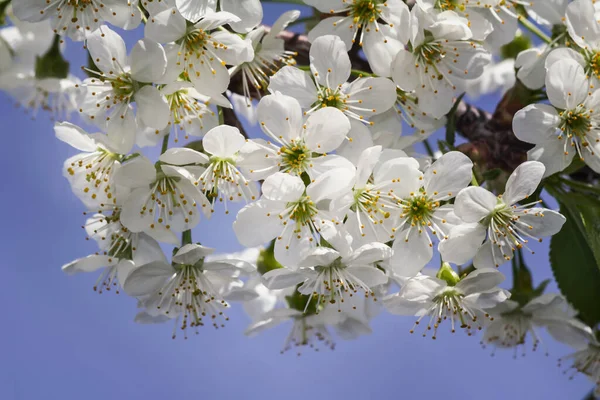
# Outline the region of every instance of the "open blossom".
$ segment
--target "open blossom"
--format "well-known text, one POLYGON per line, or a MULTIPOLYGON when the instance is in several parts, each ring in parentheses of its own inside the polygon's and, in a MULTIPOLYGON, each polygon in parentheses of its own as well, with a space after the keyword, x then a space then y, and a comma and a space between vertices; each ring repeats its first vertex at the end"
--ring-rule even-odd
POLYGON ((278 18, 269 30, 264 26, 260 26, 248 33, 246 38, 251 40, 254 51, 254 58, 250 61, 245 62, 230 69, 229 71, 230 75, 241 74, 242 78, 243 94, 245 98, 246 107, 252 107, 251 103, 252 97, 251 92, 253 87, 256 94, 260 99, 261 95, 261 91, 268 87, 272 75, 276 73, 280 68, 286 65, 294 65, 296 62, 294 58, 298 53, 284 49, 285 44, 283 39, 277 37, 287 26, 290 23, 296 20, 300 16, 300 12, 296 10, 292 10, 284 13, 278 18))
POLYGON ((290 66, 283 68, 272 77, 269 87, 270 92, 278 92, 296 98, 302 107, 309 113, 324 107, 334 107, 340 109, 347 117, 366 122, 373 116, 380 114, 390 109, 396 100, 396 87, 389 79, 376 77, 360 78, 348 83, 351 73, 351 63, 344 44, 338 36, 326 35, 315 39, 310 47, 311 74, 290 66))
POLYGON ((323 208, 324 203, 344 194, 350 190, 355 172, 344 168, 336 168, 322 174, 305 187, 302 178, 285 173, 278 172, 267 178, 262 185, 263 196, 259 200, 244 207, 238 214, 233 227, 237 237, 242 245, 249 247, 263 244, 275 238, 275 257, 282 264, 292 268, 297 266, 304 255, 318 244, 321 237, 329 241, 339 235, 342 228, 343 215, 323 208))
POLYGON ((197 91, 190 82, 179 81, 163 85, 158 87, 160 94, 165 98, 170 110, 169 122, 165 128, 161 130, 150 127, 140 127, 136 141, 139 146, 145 146, 156 145, 168 134, 172 134, 174 138, 173 142, 178 143, 181 135, 185 139, 189 139, 190 135, 202 137, 211 129, 218 125, 218 118, 215 112, 209 105, 210 99, 197 91))
POLYGON ((514 300, 507 300, 489 311, 496 317, 487 327, 482 342, 483 346, 491 345, 496 348, 513 348, 516 356, 518 349, 524 346, 529 334, 532 345, 534 352, 542 341, 538 329, 545 328, 557 340, 570 345, 576 347, 593 337, 591 329, 575 318, 576 312, 561 295, 548 293, 534 298, 522 307, 514 300))
POLYGON ((246 0, 242 1, 238 0, 175 0, 176 7, 188 21, 195 22, 206 15, 217 10, 217 2, 221 11, 225 11, 234 15, 239 18, 230 24, 235 31, 242 33, 249 31, 261 22, 263 15, 262 6, 260 0, 246 0))
POLYGON ((491 55, 480 43, 473 40, 471 31, 468 26, 468 22, 459 17, 453 11, 446 11, 437 15, 435 20, 425 24, 426 20, 420 15, 419 7, 413 7, 411 23, 415 32, 411 40, 412 50, 401 49, 395 57, 392 67, 392 78, 401 90, 415 93, 423 110, 436 118, 440 118, 449 111, 453 103, 453 96, 456 91, 464 90, 465 81, 478 78, 483 72, 484 68, 490 61, 491 55))
POLYGON ((210 324, 216 328, 223 327, 228 318, 224 313, 230 306, 224 299, 232 287, 232 283, 239 282, 239 275, 241 271, 254 269, 251 265, 241 260, 230 259, 214 261, 206 261, 206 257, 215 250, 196 244, 186 244, 177 250, 172 259, 172 265, 162 261, 156 261, 140 266, 127 277, 124 287, 125 291, 132 296, 140 297, 147 313, 151 315, 161 315, 175 320, 172 338, 176 338, 176 328, 182 329, 185 339, 188 335, 188 328, 198 334, 198 327, 210 324))
POLYGON ((196 182, 203 191, 226 205, 228 201, 235 202, 242 200, 249 202, 255 200, 258 196, 258 191, 255 183, 250 181, 238 168, 240 151, 247 141, 237 128, 223 125, 214 128, 205 135, 202 141, 204 150, 209 156, 209 161, 205 171, 200 176, 196 182))
POLYGON ((432 330, 432 339, 436 339, 439 326, 444 320, 449 320, 452 333, 459 327, 465 330, 470 336, 477 330, 482 329, 485 318, 493 319, 487 311, 510 297, 510 291, 496 287, 504 280, 504 276, 495 269, 482 269, 474 271, 461 279, 446 263, 435 278, 424 275, 419 275, 408 280, 402 287, 399 293, 391 295, 384 299, 384 305, 390 313, 402 315, 414 315, 419 317, 410 333, 413 333, 415 328, 424 319, 427 324, 424 328, 423 336, 427 336, 427 331, 432 330))
POLYGON ((390 76, 390 66, 394 56, 404 45, 408 40, 410 12, 405 3, 400 0, 383 1, 379 0, 305 0, 305 3, 316 8, 323 13, 336 14, 341 12, 342 16, 333 16, 322 20, 309 32, 308 36, 311 42, 323 35, 332 35, 339 36, 346 46, 346 50, 350 50, 355 42, 362 47, 371 68, 379 76, 390 76))
POLYGON ((522 164, 512 173, 506 184, 506 189, 504 195, 496 196, 484 188, 475 186, 464 189, 457 195, 454 207, 454 213, 466 223, 454 227, 450 232, 448 240, 440 244, 440 251, 446 261, 462 264, 474 257, 474 267, 479 268, 497 267, 512 258, 514 251, 523 247, 528 249, 529 240, 540 241, 544 237, 556 234, 565 222, 565 217, 556 211, 531 206, 539 204, 538 201, 522 205, 517 204, 531 195, 537 188, 544 174, 544 165, 534 160, 522 164))
POLYGON ((120 139, 124 144, 133 145, 137 126, 136 116, 144 126, 160 130, 166 127, 169 121, 169 107, 165 98, 152 83, 159 80, 165 73, 167 65, 165 52, 161 45, 147 38, 138 41, 127 58, 125 43, 119 35, 107 27, 102 27, 87 38, 87 47, 94 62, 101 72, 93 72, 99 76, 84 80, 86 95, 79 111, 100 126, 105 126, 109 136, 120 139), (137 111, 135 116, 131 103, 135 103, 137 111))
POLYGON ((560 365, 568 362, 570 365, 564 373, 571 372, 570 379, 574 379, 578 372, 586 376, 592 381, 595 386, 593 394, 597 397, 600 396, 600 343, 593 337, 586 346, 577 348, 577 351, 564 357, 559 360, 560 365))
POLYGON ((81 41, 87 39, 91 33, 95 32, 105 21, 123 29, 135 29, 141 21, 141 14, 136 0, 20 0, 13 3, 14 14, 21 20, 31 22, 39 22, 50 18, 55 33, 67 36, 75 41, 81 41))
POLYGON ((296 270, 281 268, 270 271, 263 275, 263 282, 268 289, 281 289, 300 285, 297 290, 308 297, 304 311, 310 306, 318 307, 327 303, 340 305, 355 295, 359 297, 375 297, 375 287, 387 283, 387 276, 374 264, 388 259, 391 255, 391 250, 386 244, 374 242, 353 250, 349 245, 341 246, 339 251, 333 248, 317 247, 308 252, 299 264, 296 270), (312 298, 316 298, 316 303, 311 304, 312 298))
POLYGON ((443 203, 453 198, 471 182, 473 164, 467 156, 459 152, 454 151, 445 154, 434 162, 425 172, 422 178, 416 182, 410 180, 411 187, 405 187, 403 192, 409 194, 395 197, 396 209, 392 212, 397 220, 396 225, 393 229, 394 235, 393 254, 391 263, 396 273, 402 276, 414 276, 431 260, 433 253, 433 242, 431 235, 441 240, 446 240, 451 227, 461 222, 454 214, 454 205, 443 203))
POLYGON ((55 131, 57 138, 82 152, 66 160, 63 169, 63 174, 68 180, 75 195, 82 200, 89 210, 107 205, 117 204, 117 185, 114 178, 126 154, 130 150, 113 143, 107 135, 99 134, 89 134, 79 127, 67 122, 55 124, 55 131))
POLYGON ((381 146, 374 146, 363 150, 357 158, 356 174, 352 191, 332 202, 331 209, 338 210, 345 213, 347 217, 344 225, 353 238, 353 244, 365 244, 377 241, 384 243, 389 241, 396 235, 392 232, 398 222, 394 216, 399 209, 398 198, 408 197, 415 187, 419 186, 422 176, 418 162, 414 159, 390 152, 383 152, 381 146))
POLYGON ((146 26, 146 36, 160 43, 168 43, 165 48, 169 62, 168 76, 175 80, 181 74, 192 83, 199 92, 208 96, 217 96, 225 92, 229 84, 230 78, 226 65, 236 65, 253 60, 254 52, 250 40, 244 40, 239 36, 221 28, 240 19, 229 12, 218 12, 205 15, 193 25, 188 26, 183 16, 175 8, 170 8, 155 14, 146 26))
POLYGON ((346 138, 351 126, 348 120, 341 111, 331 107, 321 109, 304 118, 300 104, 292 97, 276 93, 262 98, 257 108, 258 120, 263 131, 273 142, 267 142, 261 139, 253 139, 242 149, 242 153, 244 161, 243 165, 249 177, 255 180, 264 179, 278 171, 286 172, 298 176, 305 172, 313 179, 323 173, 333 168, 354 168, 347 160, 340 156, 326 154, 337 149, 346 138))
POLYGON ((117 183, 131 190, 121 212, 121 223, 133 232, 144 232, 158 240, 175 244, 180 243, 173 232, 182 232, 192 228, 197 225, 200 219, 199 207, 208 218, 213 210, 207 198, 194 184, 194 176, 191 171, 180 165, 193 164, 203 164, 208 161, 206 156, 190 149, 183 149, 173 148, 161 155, 157 166, 142 156, 134 158, 122 166, 116 178, 117 183))
POLYGON ((594 171, 600 172, 600 91, 591 87, 583 67, 577 62, 571 59, 563 59, 552 64, 547 71, 546 80, 546 91, 551 104, 532 104, 517 112, 513 121, 513 131, 520 140, 537 145, 528 152, 528 159, 542 162, 546 169, 544 177, 563 170, 570 165, 575 154, 594 171))
POLYGON ((472 31, 474 40, 482 41, 486 39, 489 34, 494 30, 494 25, 485 17, 489 17, 485 10, 491 9, 499 4, 500 0, 480 0, 476 1, 462 0, 416 0, 417 5, 433 18, 434 14, 446 11, 451 11, 456 13, 461 17, 468 20, 469 27, 472 31))
POLYGON ((155 261, 166 261, 162 250, 157 242, 149 236, 143 233, 133 233, 123 226, 119 220, 120 209, 116 208, 109 214, 95 214, 86 221, 85 228, 91 238, 97 241, 102 251, 73 261, 63 266, 63 271, 69 275, 84 272, 94 272, 104 267, 94 286, 94 291, 100 293, 113 290, 118 294, 129 274, 138 266, 155 261))

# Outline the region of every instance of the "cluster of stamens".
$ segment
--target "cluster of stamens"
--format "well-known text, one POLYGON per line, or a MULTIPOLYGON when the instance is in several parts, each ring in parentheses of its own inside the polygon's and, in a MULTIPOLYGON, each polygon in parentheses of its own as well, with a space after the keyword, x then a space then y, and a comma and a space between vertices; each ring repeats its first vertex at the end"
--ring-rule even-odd
POLYGON ((236 201, 243 198, 247 203, 256 200, 255 194, 253 193, 251 184, 241 172, 236 168, 235 160, 227 158, 211 157, 210 163, 199 179, 195 184, 200 184, 203 191, 206 192, 208 197, 218 198, 220 202, 225 203, 225 211, 228 215, 227 204, 228 201, 236 201))
MULTIPOLYGON (((179 131, 184 131, 184 139, 189 139, 186 125, 199 124, 200 131, 204 131, 204 127, 203 123, 204 115, 209 113, 214 116, 214 111, 210 110, 206 104, 202 103, 191 97, 186 89, 182 89, 171 94, 165 96, 171 112, 171 118, 168 124, 175 136, 174 141, 176 144, 179 140, 179 131)), ((154 133, 161 134, 158 130, 154 133)))
POLYGON ((91 199, 99 201, 98 194, 103 194, 107 201, 116 204, 116 198, 112 184, 112 178, 115 164, 121 160, 121 156, 99 147, 96 152, 84 154, 77 160, 72 162, 67 169, 68 174, 72 176, 77 174, 84 173, 88 185, 82 189, 85 194, 90 196, 91 199))
POLYGON ((279 149, 278 153, 281 157, 281 161, 279 165, 281 168, 282 172, 288 172, 297 175, 299 175, 307 171, 308 168, 312 167, 311 156, 311 152, 301 140, 292 140, 291 143, 283 146, 279 149))
POLYGON ((595 152, 590 142, 595 143, 600 142, 600 137, 595 126, 592 122, 592 110, 589 110, 584 106, 580 104, 574 109, 561 111, 559 114, 561 120, 559 126, 561 132, 558 137, 559 140, 564 140, 563 150, 565 155, 569 155, 569 147, 575 149, 581 160, 585 159, 584 151, 590 154, 588 155, 594 156, 595 152))
POLYGON ((230 319, 223 314, 223 309, 229 307, 228 303, 221 299, 216 299, 216 293, 209 280, 205 277, 202 268, 203 260, 193 265, 182 265, 176 266, 177 271, 174 275, 157 293, 156 308, 168 316, 176 315, 172 338, 175 339, 177 328, 183 331, 185 340, 188 338, 187 333, 188 328, 193 329, 198 335, 198 327, 204 326, 209 319, 215 328, 224 327, 224 322, 230 319))

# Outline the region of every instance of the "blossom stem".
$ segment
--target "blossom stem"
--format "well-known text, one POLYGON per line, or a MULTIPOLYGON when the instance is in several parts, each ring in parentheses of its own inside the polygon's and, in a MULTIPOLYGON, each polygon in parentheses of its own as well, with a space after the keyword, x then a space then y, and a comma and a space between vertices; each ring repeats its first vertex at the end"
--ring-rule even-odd
POLYGON ((224 115, 223 108, 220 106, 218 106, 218 117, 219 125, 224 125, 224 115))
POLYGON ((472 176, 471 183, 472 186, 479 186, 479 184, 476 177, 474 172, 472 172, 472 176))
POLYGON ((191 244, 192 242, 192 234, 191 230, 187 230, 182 232, 182 246, 186 245, 187 244, 191 244))
POLYGON ((434 153, 432 148, 428 140, 426 138, 424 141, 423 139, 423 144, 429 156, 433 158, 434 157, 434 153))
POLYGON ((552 39, 540 29, 533 23, 527 19, 522 16, 518 17, 520 24, 533 34, 548 44, 552 43, 552 39))
POLYGON ((162 144, 161 153, 162 154, 166 152, 168 148, 168 146, 169 138, 170 134, 168 134, 164 136, 162 144))
POLYGON ((560 182, 565 184, 572 188, 595 193, 600 195, 600 188, 584 183, 579 182, 561 177, 558 177, 558 178, 560 182))
POLYGON ((370 77, 377 76, 371 73, 370 73, 355 69, 352 69, 351 72, 352 75, 361 76, 365 76, 370 77))

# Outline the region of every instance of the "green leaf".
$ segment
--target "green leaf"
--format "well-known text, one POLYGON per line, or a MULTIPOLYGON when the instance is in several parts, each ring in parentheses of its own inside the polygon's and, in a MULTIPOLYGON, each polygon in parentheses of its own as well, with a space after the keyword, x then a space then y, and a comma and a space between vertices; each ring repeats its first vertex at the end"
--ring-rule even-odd
POLYGON ((561 292, 580 314, 580 318, 592 327, 600 321, 600 207, 594 206, 594 202, 587 197, 577 193, 556 192, 555 190, 549 190, 561 203, 560 211, 566 217, 566 221, 559 233, 553 236, 550 245, 550 257, 553 273, 561 292))
POLYGON ((451 146, 454 147, 455 140, 456 126, 456 111, 461 101, 465 94, 466 93, 462 93, 456 100, 453 106, 449 112, 447 117, 445 141, 451 146))
POLYGON ((263 275, 272 270, 282 268, 284 267, 276 260, 274 255, 275 239, 274 239, 267 248, 260 251, 257 261, 257 269, 260 274, 263 275))
POLYGON ((62 79, 67 78, 69 71, 69 63, 64 59, 60 49, 60 44, 61 40, 59 35, 55 35, 53 43, 50 49, 42 56, 37 56, 35 64, 35 75, 37 79, 55 78, 62 79))
POLYGON ((502 172, 502 170, 498 168, 493 168, 495 169, 488 170, 483 173, 483 177, 485 181, 488 181, 493 180, 499 177, 499 176, 502 172))

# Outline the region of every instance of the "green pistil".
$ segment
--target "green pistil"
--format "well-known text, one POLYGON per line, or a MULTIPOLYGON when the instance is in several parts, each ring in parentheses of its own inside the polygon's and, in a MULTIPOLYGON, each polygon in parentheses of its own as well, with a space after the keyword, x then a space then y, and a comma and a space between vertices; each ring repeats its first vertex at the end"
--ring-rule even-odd
POLYGON ((200 51, 206 47, 211 37, 210 34, 201 29, 194 29, 187 33, 184 39, 185 46, 187 50, 191 52, 195 52, 200 51))
POLYGON ((353 16, 353 21, 360 27, 376 21, 380 16, 380 10, 379 6, 382 2, 371 0, 354 0, 350 7, 349 16, 353 16))
POLYGON ((583 147, 589 145, 585 139, 586 135, 591 129, 591 125, 588 111, 583 106, 579 106, 574 110, 566 110, 560 113, 561 121, 559 126, 562 132, 564 132, 569 138, 574 135, 581 139, 583 147))
MULTIPOLYGON (((430 41, 426 41, 426 42, 417 47, 414 52, 418 57, 419 62, 431 66, 435 67, 442 59, 445 55, 445 51, 443 49, 441 44, 436 42, 430 41)), ((442 79, 443 78, 441 74, 439 74, 438 79, 442 79)))
POLYGON ((600 52, 591 52, 586 55, 586 72, 588 76, 594 76, 600 79, 600 52))
POLYGON ((138 89, 135 81, 134 81, 129 73, 124 73, 116 78, 109 81, 113 89, 114 95, 118 100, 122 101, 131 97, 132 97, 136 90, 138 89))
POLYGON ((418 195, 411 197, 407 204, 403 205, 403 217, 407 218, 413 226, 424 225, 428 222, 435 208, 439 207, 439 203, 432 201, 425 195, 418 195))
POLYGON ((464 12, 466 8, 464 4, 459 4, 460 3, 456 0, 437 0, 434 7, 443 11, 459 11, 464 12))
POLYGON ((317 213, 317 209, 312 201, 309 196, 303 196, 298 202, 288 203, 287 207, 293 207, 289 217, 290 219, 303 226, 312 226, 312 219, 317 213))
POLYGON ((280 148, 280 152, 282 159, 282 165, 284 170, 294 173, 299 175, 306 170, 306 168, 309 164, 311 153, 309 149, 302 142, 296 142, 280 148))
POLYGON ((345 104, 342 96, 338 90, 333 90, 327 87, 322 93, 318 95, 318 103, 323 107, 334 107, 340 109, 345 109, 345 104))

